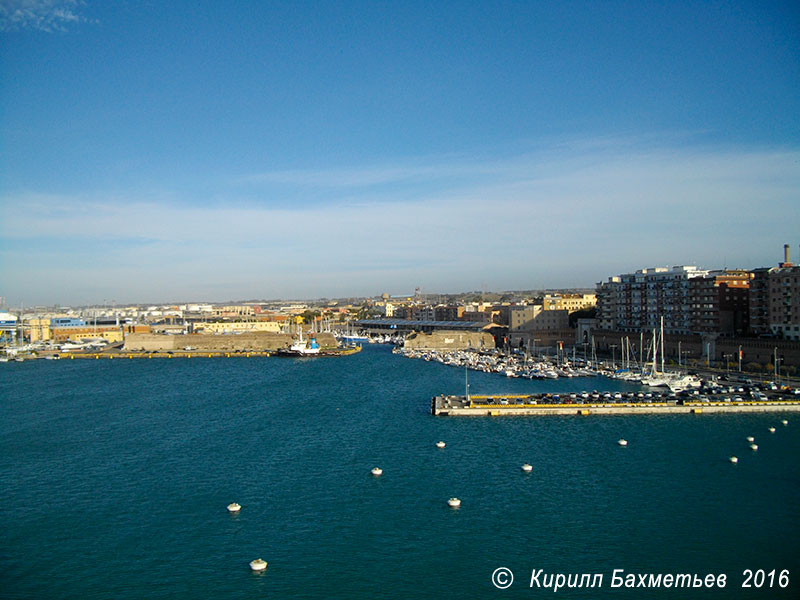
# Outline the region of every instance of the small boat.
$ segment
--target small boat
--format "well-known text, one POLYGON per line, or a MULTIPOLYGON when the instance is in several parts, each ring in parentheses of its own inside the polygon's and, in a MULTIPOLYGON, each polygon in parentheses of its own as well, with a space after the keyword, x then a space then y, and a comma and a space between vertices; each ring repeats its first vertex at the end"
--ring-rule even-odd
POLYGON ((788 420, 782 420, 781 423, 785 426, 789 425, 788 424, 788 420))
POLYGON ((238 503, 234 502, 232 503, 231 503, 227 506, 227 510, 231 513, 237 513, 241 510, 241 506, 238 503))
POLYGON ((730 462, 735 464, 738 463, 738 458, 735 456, 731 456, 729 459, 730 462))
POLYGON ((300 330, 298 339, 287 348, 279 349, 276 353, 277 356, 315 356, 320 354, 320 345, 316 342, 316 337, 312 335, 309 341, 304 340, 303 337, 302 330, 300 330))
POLYGON ((748 436, 747 438, 746 436, 746 441, 750 443, 753 443, 754 441, 754 437, 750 436, 748 436))
POLYGON ((263 571, 267 568, 268 563, 260 558, 250 561, 249 565, 252 571, 258 572, 263 571))
POLYGON ((436 447, 442 449, 440 448, 444 448, 446 445, 447 444, 443 441, 439 441, 436 443, 436 447))
POLYGON ((383 472, 383 470, 382 469, 378 467, 375 467, 371 469, 371 474, 374 476, 381 476, 383 472))
POLYGON ((452 508, 459 508, 461 504, 461 500, 455 497, 453 497, 448 500, 448 505, 452 508))
POLYGON ((768 431, 771 433, 775 433, 775 427, 770 427, 769 426, 768 431))
POLYGON ((750 446, 751 450, 755 451, 758 450, 758 446, 756 444, 752 443, 750 446))
POLYGON ((627 440, 623 439, 621 439, 617 441, 619 445, 624 447, 628 445, 628 444, 627 440))
POLYGON ((523 472, 528 473, 532 472, 533 466, 527 463, 524 463, 521 468, 523 472))

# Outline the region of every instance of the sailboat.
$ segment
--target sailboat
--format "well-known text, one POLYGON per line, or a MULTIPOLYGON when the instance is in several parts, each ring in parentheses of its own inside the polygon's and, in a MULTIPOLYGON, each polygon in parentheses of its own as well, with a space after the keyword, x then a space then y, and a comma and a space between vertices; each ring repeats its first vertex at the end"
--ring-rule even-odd
POLYGON ((660 336, 657 336, 657 331, 653 328, 653 353, 652 368, 650 374, 641 378, 642 384, 651 387, 668 387, 671 391, 676 392, 682 391, 687 389, 700 387, 701 383, 693 376, 666 372, 664 368, 664 319, 662 315, 660 323, 660 336), (660 343, 661 367, 661 371, 658 370, 657 364, 659 345, 660 343))

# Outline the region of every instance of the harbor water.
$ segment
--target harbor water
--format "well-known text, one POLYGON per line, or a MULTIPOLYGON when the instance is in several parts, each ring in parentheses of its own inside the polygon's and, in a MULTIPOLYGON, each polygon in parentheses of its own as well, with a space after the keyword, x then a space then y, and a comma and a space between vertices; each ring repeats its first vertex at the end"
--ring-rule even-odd
MULTIPOLYGON (((393 355, 388 347, 368 346, 360 354, 339 358, 236 358, 87 361, 33 361, 0 366, 0 484, 4 496, 0 508, 0 598, 95 599, 188 598, 391 598, 529 598, 554 596, 552 589, 530 587, 532 571, 548 574, 603 574, 602 587, 561 588, 557 595, 572 598, 800 598, 800 416, 772 414, 437 418, 430 415, 431 396, 465 392, 465 370, 393 355), (613 570, 639 574, 726 574, 726 588, 611 588, 613 570), (772 586, 743 588, 747 570, 776 571, 772 586), (502 566, 515 576, 508 589, 497 589, 491 575, 502 566), (269 563, 265 573, 251 573, 248 562, 260 557, 269 563), (243 506, 237 515, 225 510, 232 501, 243 506), (447 507, 451 496, 463 501, 457 510, 447 507), (789 571, 787 587, 778 585, 781 571, 789 571), (751 450, 745 436, 754 436, 759 450, 751 450), (378 478, 369 473, 376 465, 384 470, 378 478)), ((472 394, 635 390, 629 384, 597 378, 535 381, 469 372, 472 394)))

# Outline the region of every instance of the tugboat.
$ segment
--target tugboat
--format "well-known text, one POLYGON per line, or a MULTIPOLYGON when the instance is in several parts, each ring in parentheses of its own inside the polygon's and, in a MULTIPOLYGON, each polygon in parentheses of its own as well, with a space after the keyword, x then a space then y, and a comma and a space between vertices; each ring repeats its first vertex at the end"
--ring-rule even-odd
POLYGON ((302 330, 300 332, 299 339, 293 343, 288 348, 284 348, 277 351, 275 355, 282 356, 311 356, 318 355, 320 351, 320 347, 316 340, 316 338, 312 336, 308 342, 303 339, 302 330))

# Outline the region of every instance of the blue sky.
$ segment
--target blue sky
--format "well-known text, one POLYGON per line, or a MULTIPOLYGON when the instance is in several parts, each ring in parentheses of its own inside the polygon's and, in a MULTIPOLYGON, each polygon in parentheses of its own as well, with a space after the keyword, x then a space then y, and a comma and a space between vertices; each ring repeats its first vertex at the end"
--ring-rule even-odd
POLYGON ((614 274, 656 265, 693 264, 707 268, 767 266, 779 262, 784 242, 800 260, 800 10, 796 2, 213 2, 110 2, 46 0, 0 0, 0 274, 0 294, 11 304, 129 302, 398 294, 420 287, 427 292, 589 286, 614 274))

